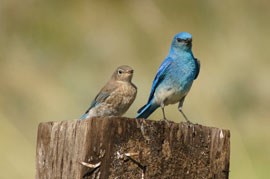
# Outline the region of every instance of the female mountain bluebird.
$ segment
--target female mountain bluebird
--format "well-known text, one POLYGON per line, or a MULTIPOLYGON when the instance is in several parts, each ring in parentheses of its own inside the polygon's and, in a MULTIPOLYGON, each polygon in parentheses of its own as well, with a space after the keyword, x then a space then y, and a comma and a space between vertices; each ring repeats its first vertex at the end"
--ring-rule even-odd
POLYGON ((107 83, 100 91, 93 101, 92 102, 89 108, 85 113, 80 119, 84 119, 89 118, 100 116, 122 116, 129 108, 135 99, 137 93, 137 89, 135 85, 131 82, 133 75, 133 69, 130 67, 125 65, 117 68, 113 74, 111 78, 107 83))
POLYGON ((185 98, 189 91, 191 87, 193 82, 197 77, 199 73, 200 69, 200 62, 194 57, 191 49, 192 47, 192 35, 186 32, 182 32, 175 35, 172 42, 169 54, 160 66, 158 71, 153 82, 149 98, 147 104, 138 110, 138 114, 135 118, 147 118, 152 113, 159 107, 161 107, 163 114, 164 121, 166 120, 164 108, 166 105, 173 104, 179 102, 178 108, 184 117, 187 122, 190 122, 182 110, 182 108, 185 98))

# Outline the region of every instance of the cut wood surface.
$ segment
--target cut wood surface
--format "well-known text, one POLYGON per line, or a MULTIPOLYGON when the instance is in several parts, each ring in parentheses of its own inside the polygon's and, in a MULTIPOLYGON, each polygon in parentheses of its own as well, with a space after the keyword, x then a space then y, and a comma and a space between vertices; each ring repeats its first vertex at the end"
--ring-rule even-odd
POLYGON ((230 137, 230 132, 226 130, 198 125, 194 125, 186 123, 178 123, 137 119, 133 119, 120 117, 108 117, 104 118, 97 118, 80 121, 69 120, 71 121, 51 122, 41 123, 38 128, 36 159, 36 179, 52 179, 57 178, 71 179, 96 178, 105 179, 109 178, 116 179, 136 179, 183 178, 187 179, 192 178, 227 179, 229 177, 230 137))

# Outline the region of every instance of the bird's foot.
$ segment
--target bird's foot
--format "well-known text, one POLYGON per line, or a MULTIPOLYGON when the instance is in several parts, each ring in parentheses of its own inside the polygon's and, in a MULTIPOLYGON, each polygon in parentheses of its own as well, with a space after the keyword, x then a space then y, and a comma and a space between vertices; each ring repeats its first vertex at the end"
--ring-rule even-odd
POLYGON ((186 122, 190 125, 194 125, 194 123, 193 123, 189 120, 186 119, 186 122))
POLYGON ((180 106, 179 111, 182 115, 186 121, 189 125, 194 125, 187 117, 183 111, 181 107, 180 106))
POLYGON ((166 124, 169 124, 173 122, 173 121, 166 119, 168 118, 164 118, 160 120, 166 122, 166 124))

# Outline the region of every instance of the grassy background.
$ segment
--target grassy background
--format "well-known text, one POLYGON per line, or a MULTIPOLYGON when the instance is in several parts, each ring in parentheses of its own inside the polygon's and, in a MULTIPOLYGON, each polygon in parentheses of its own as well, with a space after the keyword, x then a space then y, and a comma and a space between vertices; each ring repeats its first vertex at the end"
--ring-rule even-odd
MULTIPOLYGON (((27 0, 23 1, 15 0, 0 0, 0 139, 1 143, 0 152, 0 179, 17 178, 35 178, 35 150, 37 126, 41 122, 74 119, 79 117, 86 109, 96 94, 109 78, 116 67, 123 64, 131 65, 135 71, 133 82, 138 86, 138 92, 137 99, 125 116, 134 117, 138 108, 146 102, 154 76, 160 64, 167 54, 172 37, 180 31, 187 31, 193 34, 193 51, 196 57, 201 60, 201 72, 199 78, 195 82, 185 102, 184 110, 191 120, 204 125, 221 127, 231 130, 231 171, 230 175, 232 179, 253 179, 269 177, 270 163, 270 119, 269 106, 270 102, 269 57, 270 5, 269 1, 233 0, 220 2, 212 0, 198 1, 119 1, 112 3, 108 1, 79 1, 27 0)), ((177 121, 184 121, 177 109, 177 104, 166 108, 168 118, 177 121)), ((161 119, 161 110, 157 110, 150 118, 154 119, 161 119)))

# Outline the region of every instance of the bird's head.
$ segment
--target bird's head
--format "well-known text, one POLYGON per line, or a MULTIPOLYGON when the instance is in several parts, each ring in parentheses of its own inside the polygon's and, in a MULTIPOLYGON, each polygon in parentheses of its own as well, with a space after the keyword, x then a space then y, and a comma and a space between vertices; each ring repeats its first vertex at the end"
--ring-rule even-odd
POLYGON ((134 70, 130 67, 126 65, 122 65, 124 66, 119 66, 115 71, 112 77, 115 80, 120 81, 131 82, 133 76, 133 72, 134 70))
POLYGON ((172 50, 184 50, 186 51, 191 50, 192 44, 192 35, 187 32, 183 32, 179 33, 175 35, 173 40, 172 43, 172 47, 171 45, 172 50))

